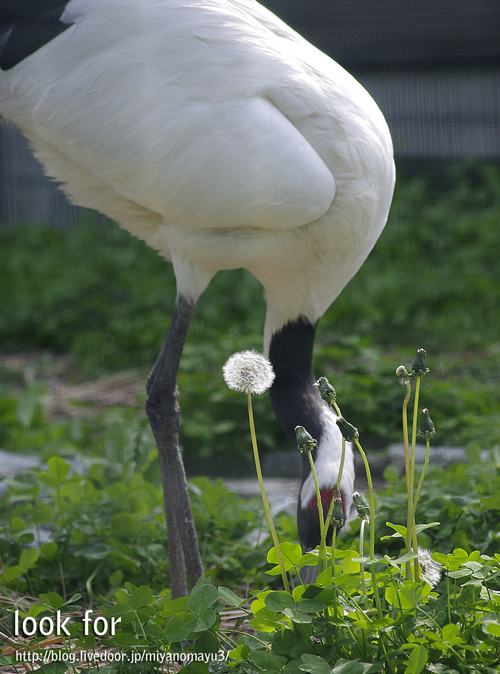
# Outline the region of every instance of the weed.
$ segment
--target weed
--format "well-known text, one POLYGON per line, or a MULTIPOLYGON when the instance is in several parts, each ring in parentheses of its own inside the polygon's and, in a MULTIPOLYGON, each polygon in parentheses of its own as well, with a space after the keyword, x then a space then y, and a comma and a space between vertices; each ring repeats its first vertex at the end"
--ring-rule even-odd
MULTIPOLYGON (((407 462, 412 479, 394 483, 377 497, 377 508, 357 500, 361 519, 354 522, 346 538, 335 541, 335 565, 324 565, 314 585, 300 584, 299 569, 318 562, 318 550, 303 555, 299 545, 282 537, 288 529, 281 527, 281 544, 272 546, 266 557, 253 550, 246 537, 263 517, 253 504, 245 504, 219 484, 202 477, 192 485, 193 506, 208 572, 188 596, 171 602, 163 584, 166 572, 159 487, 144 479, 153 456, 136 439, 127 442, 123 426, 110 429, 104 458, 89 460, 83 475, 58 455, 48 460, 46 469, 28 471, 12 481, 1 502, 6 535, 2 550, 3 604, 18 603, 17 624, 38 625, 38 642, 48 625, 66 625, 70 636, 63 635, 56 671, 69 672, 75 648, 86 654, 89 674, 100 657, 119 652, 120 658, 105 663, 108 674, 161 671, 164 664, 177 663, 204 673, 233 671, 245 674, 271 672, 323 674, 361 672, 462 674, 492 672, 500 660, 500 560, 498 540, 500 462, 495 451, 487 463, 471 455, 472 463, 419 476, 412 459, 416 432, 411 432, 407 462), (369 554, 365 554, 365 538, 356 539, 368 517, 370 524, 369 554), (79 593, 68 589, 79 582, 90 609, 78 607, 79 593), (293 591, 274 589, 284 569, 293 591), (29 605, 15 598, 19 590, 41 598, 29 605), (476 496, 459 495, 464 483, 477 488, 476 496), (416 548, 436 541, 439 551, 431 554, 416 548), (229 605, 239 618, 228 627, 225 617, 229 605), (251 584, 250 603, 238 588, 246 581, 251 584), (232 589, 220 584, 221 580, 236 582, 232 589), (407 515, 403 524, 397 523, 402 511, 407 515), (259 589, 259 584, 267 578, 268 588, 259 589), (42 542, 44 527, 49 539, 42 542)), ((421 427, 427 442, 434 433, 426 411, 421 427)), ((3 663, 20 657, 6 647, 3 663)), ((359 441, 357 432, 348 424, 349 438, 359 441)), ((414 363, 410 381, 419 377, 414 363)), ((46 642, 42 640, 40 653, 48 653, 46 642)))

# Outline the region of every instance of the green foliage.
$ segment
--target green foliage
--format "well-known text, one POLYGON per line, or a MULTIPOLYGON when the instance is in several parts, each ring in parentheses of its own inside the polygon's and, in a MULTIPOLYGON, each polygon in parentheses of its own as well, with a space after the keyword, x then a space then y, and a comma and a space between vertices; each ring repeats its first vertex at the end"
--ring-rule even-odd
MULTIPOLYGON (((193 508, 207 574, 188 596, 172 600, 164 586, 168 582, 161 493, 150 467, 156 458, 149 435, 130 425, 130 418, 114 416, 104 424, 100 457, 89 455, 81 472, 60 456, 49 457, 45 468, 25 472, 13 479, 1 501, 5 538, 2 542, 2 572, 0 579, 4 596, 20 591, 38 595, 40 599, 17 617, 67 625, 67 658, 77 648, 91 656, 96 648, 118 650, 120 658, 105 665, 107 674, 160 672, 164 663, 179 662, 187 673, 300 674, 366 673, 409 674, 462 674, 494 672, 500 658, 500 557, 498 553, 500 454, 495 450, 483 461, 479 452, 469 452, 470 463, 428 473, 419 494, 415 532, 420 543, 439 551, 421 558, 422 576, 418 580, 412 572, 415 555, 406 545, 405 508, 407 486, 394 478, 387 491, 379 493, 375 528, 381 539, 366 558, 357 548, 359 523, 355 523, 313 585, 301 584, 300 569, 318 563, 318 550, 303 555, 295 540, 281 542, 280 550, 255 551, 251 542, 262 521, 262 511, 240 500, 219 482, 199 477, 191 486, 193 508), (94 630, 89 630, 76 602, 83 597, 78 592, 66 600, 66 587, 82 585, 83 579, 87 596, 97 608, 83 611, 95 617, 94 630), (295 586, 291 593, 279 589, 280 556, 295 586), (224 624, 226 605, 239 610, 236 627, 224 624), (238 583, 251 582, 250 600, 239 596, 238 583), (106 625, 105 633, 95 631, 98 619, 106 625), (238 592, 224 586, 220 582, 230 582, 238 592), (64 569, 59 579, 53 570, 64 569), (257 589, 264 579, 268 587, 257 589)), ((27 433, 44 422, 31 391, 14 420, 27 433)), ((68 673, 72 664, 63 658, 43 666, 42 671, 68 673)), ((296 534, 284 521, 279 536, 296 534)), ((93 662, 81 672, 94 674, 93 662)))
MULTIPOLYGON (((48 459, 46 468, 35 468, 21 473, 8 481, 8 489, 0 499, 0 517, 2 532, 0 551, 3 566, 0 583, 21 592, 60 591, 61 587, 78 587, 82 580, 86 585, 88 595, 111 592, 125 577, 132 581, 147 580, 154 587, 163 587, 168 580, 168 561, 162 496, 157 464, 157 454, 150 431, 132 414, 114 412, 101 421, 100 435, 96 431, 90 445, 73 445, 70 454, 79 453, 79 460, 71 464, 57 454, 48 459)), ((247 574, 259 574, 265 565, 265 554, 249 542, 250 535, 261 526, 263 511, 260 503, 244 501, 224 487, 221 480, 214 483, 207 478, 197 478, 190 485, 194 516, 207 575, 216 580, 235 582, 247 574)), ((69 447, 63 433, 58 438, 61 454, 69 447)), ((81 433, 83 440, 88 441, 91 433, 81 433)), ((27 427, 30 438, 34 430, 27 427)))
MULTIPOLYGON (((420 495, 416 517, 418 521, 440 521, 440 527, 426 531, 422 538, 424 546, 444 552, 458 546, 470 552, 478 549, 482 554, 493 555, 500 549, 500 467, 500 453, 497 447, 483 459, 476 453, 470 452, 471 463, 455 463, 443 471, 442 467, 429 465, 420 495)), ((387 471, 386 477, 390 480, 387 488, 377 493, 377 540, 389 532, 384 524, 388 521, 398 524, 405 524, 406 486, 392 471, 387 471)), ((395 539, 389 549, 396 550, 399 544, 395 539)), ((383 547, 387 550, 387 542, 383 547)), ((383 550, 380 545, 378 551, 383 550)))
POLYGON ((163 264, 158 256, 149 253, 145 246, 114 226, 100 227, 90 224, 74 228, 65 235, 49 227, 25 227, 5 228, 1 230, 2 278, 0 289, 6 301, 2 309, 0 328, 4 348, 11 350, 48 348, 57 351, 72 351, 87 369, 102 367, 107 360, 111 368, 122 365, 130 356, 144 362, 148 353, 157 348, 154 344, 157 334, 166 331, 168 319, 164 312, 170 310, 175 293, 168 265, 163 264))
POLYGON ((377 344, 392 345, 421 343, 434 352, 480 347, 498 340, 497 326, 500 319, 500 272, 496 258, 499 241, 500 174, 498 166, 469 167, 458 165, 445 167, 434 174, 427 173, 411 179, 399 178, 388 223, 375 248, 374 252, 325 316, 322 330, 332 325, 343 333, 370 336, 377 344))
MULTIPOLYGON (((72 353, 86 372, 93 373, 131 367, 152 365, 167 331, 175 297, 175 281, 172 268, 142 242, 132 237, 112 222, 101 226, 84 223, 66 232, 59 232, 50 227, 32 227, 20 226, 0 229, 0 264, 2 268, 0 291, 3 299, 0 320, 0 336, 3 348, 8 351, 47 349, 72 353)), ((229 344, 238 335, 260 334, 264 307, 260 311, 249 313, 248 306, 259 306, 260 285, 246 272, 237 271, 216 280, 209 301, 201 300, 191 330, 193 342, 208 342, 224 335, 229 344)))
MULTIPOLYGON (((432 417, 438 430, 436 444, 458 447, 470 445, 471 449, 487 448, 500 444, 500 390, 496 384, 500 373, 500 349, 498 343, 477 352, 462 352, 432 355, 432 377, 426 383, 422 406, 432 408, 432 417)), ((346 418, 355 419, 365 446, 369 449, 384 448, 392 442, 400 442, 401 405, 405 389, 393 386, 395 363, 408 361, 412 356, 411 352, 404 350, 385 351, 362 340, 347 340, 343 345, 317 345, 316 369, 324 372, 342 394, 342 408, 346 418)))
MULTIPOLYGON (((253 582, 257 584, 261 583, 260 576, 267 567, 265 550, 269 539, 267 534, 258 546, 255 545, 256 533, 265 529, 264 512, 260 498, 248 502, 238 497, 224 486, 221 479, 214 482, 204 476, 190 480, 190 494, 201 553, 204 563, 206 575, 216 582, 239 584, 243 578, 253 577, 253 582)), ((290 526, 290 518, 282 514, 282 522, 277 523, 284 535, 296 534, 296 526, 290 526)))
MULTIPOLYGON (((294 587, 291 593, 281 590, 279 557, 275 546, 264 555, 269 539, 256 549, 252 542, 263 523, 262 509, 240 500, 219 482, 197 477, 191 485, 191 497, 206 573, 188 597, 171 600, 169 596, 161 494, 153 464, 156 458, 151 438, 133 414, 113 414, 102 421, 99 451, 87 451, 84 471, 55 454, 42 469, 29 470, 12 480, 0 503, 3 532, 1 586, 4 597, 27 591, 40 598, 17 617, 67 625, 70 641, 61 652, 70 655, 77 647, 90 655, 103 648, 120 652, 120 658, 105 665, 106 674, 160 672, 164 663, 178 662, 187 673, 295 674, 372 673, 403 674, 490 674, 500 660, 500 556, 498 552, 500 505, 500 454, 496 449, 486 458, 471 450, 469 464, 457 464, 446 470, 430 470, 419 493, 415 532, 419 543, 437 551, 420 556, 422 575, 418 581, 412 573, 415 552, 405 550, 407 484, 388 473, 391 485, 377 496, 375 556, 370 540, 370 557, 358 551, 358 520, 335 549, 335 564, 327 564, 313 585, 300 582, 300 569, 318 563, 318 550, 302 554, 295 531, 284 517, 280 523, 281 555, 294 587), (95 619, 120 628, 104 634, 86 630, 84 617, 91 613, 95 619), (68 587, 83 587, 93 609, 80 610, 80 591, 66 599, 68 587), (226 606, 238 610, 236 626, 224 623, 226 606), (250 597, 240 596, 242 582, 251 586, 250 597), (437 575, 432 587, 427 579, 437 575)), ((10 410, 20 436, 46 423, 36 395, 30 391, 18 410, 10 410)), ((70 661, 59 659, 40 671, 70 673, 70 661)), ((80 671, 94 674, 94 663, 80 671)), ((426 390, 433 380, 425 377, 426 390)))
MULTIPOLYGON (((369 582, 366 595, 361 594, 359 563, 353 550, 341 552, 339 569, 333 576, 331 568, 324 571, 313 585, 297 585, 292 593, 266 590, 257 592, 249 604, 228 588, 214 585, 209 579, 200 580, 189 596, 170 601, 164 592, 155 595, 148 586, 135 586, 128 582, 115 591, 113 605, 101 605, 98 612, 109 621, 115 618, 120 629, 101 638, 102 646, 119 650, 121 657, 117 664, 110 665, 109 673, 160 671, 159 663, 181 662, 187 674, 193 669, 204 674, 233 671, 248 674, 267 672, 326 674, 388 672, 395 674, 495 672, 500 656, 500 555, 487 556, 475 551, 469 555, 458 547, 449 554, 435 554, 434 559, 442 565, 445 576, 441 589, 434 591, 427 583, 404 580, 404 559, 392 559, 386 556, 377 565, 376 586, 369 582), (224 609, 239 608, 240 619, 236 628, 224 625, 224 609), (374 593, 378 593, 381 609, 379 613, 372 604, 374 593), (241 632, 239 628, 244 622, 252 629, 241 632)), ((74 613, 79 596, 75 595, 65 602, 59 593, 47 593, 25 614, 38 618, 59 611, 72 618, 68 627, 74 647, 92 652, 96 645, 96 633, 84 634, 83 621, 74 613)), ((298 553, 293 555, 296 569, 310 562, 309 556, 298 553)))
POLYGON ((8 490, 2 498, 5 522, 3 539, 0 544, 4 572, 1 578, 4 584, 21 591, 28 591, 35 594, 43 589, 60 589, 62 583, 76 588, 82 580, 88 584, 88 590, 107 591, 126 574, 135 577, 154 579, 168 574, 167 556, 161 494, 159 489, 146 481, 138 471, 128 476, 125 470, 120 481, 108 482, 104 479, 105 465, 96 461, 91 464, 85 476, 70 470, 70 464, 60 457, 54 457, 48 460, 47 470, 34 470, 20 474, 10 482, 8 490), (14 572, 22 563, 23 556, 39 549, 40 553, 31 565, 32 573, 14 572))
MULTIPOLYGON (((94 654, 99 645, 94 634, 84 634, 80 600, 108 620, 119 620, 120 630, 102 637, 100 645, 129 654, 128 659, 80 669, 85 673, 111 674, 162 671, 158 653, 184 665, 185 673, 309 674, 489 674, 497 671, 500 660, 500 457, 498 372, 499 277, 497 264, 500 174, 498 168, 485 166, 475 171, 451 169, 436 188, 427 177, 400 181, 389 223, 371 257, 322 320, 316 361, 342 394, 344 413, 375 446, 397 438, 403 389, 394 386, 395 348, 402 360, 408 355, 399 344, 416 341, 441 352, 431 367, 435 376, 427 382, 421 405, 431 408, 440 444, 468 444, 469 463, 428 470, 416 508, 418 543, 433 550, 433 562, 442 564, 443 578, 436 587, 407 575, 415 554, 405 552, 407 485, 387 471, 388 489, 377 494, 375 562, 358 551, 359 522, 353 523, 335 550, 336 565, 323 571, 313 585, 301 585, 298 571, 317 562, 317 551, 302 555, 291 518, 281 517, 279 533, 286 570, 296 585, 291 594, 281 591, 277 551, 262 539, 263 511, 256 503, 245 503, 218 483, 200 477, 191 482, 191 497, 206 575, 187 598, 170 600, 163 509, 154 444, 143 414, 136 409, 107 411, 92 420, 49 420, 43 409, 44 384, 39 377, 26 386, 5 369, 0 396, 0 446, 25 454, 38 454, 46 465, 16 475, 0 500, 1 597, 4 629, 12 619, 10 607, 24 592, 39 598, 21 610, 21 617, 70 616, 72 643, 94 654), (237 625, 225 626, 224 608, 238 609, 237 625), (487 459, 479 455, 483 447, 492 449, 487 459), (249 601, 241 587, 251 587, 249 601)), ((151 366, 166 331, 175 291, 171 269, 143 245, 112 225, 101 228, 88 225, 62 234, 47 228, 1 230, 0 250, 2 307, 0 335, 4 350, 44 349, 69 352, 87 376, 123 367, 151 366)), ((260 347, 264 308, 258 283, 240 270, 218 275, 200 303, 185 350, 180 378, 185 456, 188 468, 218 470, 216 459, 243 472, 252 459, 244 405, 221 384, 220 369, 228 355, 240 348, 260 347)), ((265 396, 254 400, 261 445, 270 448, 282 442, 265 396)), ((71 664, 63 660, 42 666, 41 672, 71 672, 71 664)), ((0 656, 0 666, 11 660, 0 656)))

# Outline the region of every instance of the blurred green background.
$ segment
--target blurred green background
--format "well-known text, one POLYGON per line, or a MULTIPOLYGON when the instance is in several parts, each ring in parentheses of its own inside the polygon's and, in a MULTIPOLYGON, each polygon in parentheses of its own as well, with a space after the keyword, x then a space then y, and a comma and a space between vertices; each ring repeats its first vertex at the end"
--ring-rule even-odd
MULTIPOLYGON (((359 428, 367 451, 380 450, 400 438, 400 409, 403 392, 393 372, 399 364, 411 365, 416 348, 426 348, 431 372, 425 381, 422 404, 430 408, 438 433, 435 443, 489 448, 500 441, 500 262, 500 166, 493 164, 435 164, 399 168, 397 187, 388 224, 367 261, 320 322, 315 353, 315 374, 328 376, 336 388, 344 415, 359 428)), ((45 354, 45 376, 50 376, 50 359, 64 353, 70 359, 65 378, 75 383, 123 370, 139 368, 145 378, 156 357, 168 328, 175 295, 175 282, 171 266, 115 224, 96 219, 90 212, 86 221, 64 232, 48 226, 7 226, 0 229, 0 346, 3 356, 23 352, 45 354)), ((187 471, 191 474, 244 474, 252 463, 244 398, 226 389, 221 374, 222 365, 234 351, 246 348, 261 349, 265 306, 260 285, 247 271, 220 272, 200 300, 186 343, 179 379, 182 414, 182 443, 187 471)), ((262 452, 291 447, 274 418, 266 395, 255 399, 257 425, 262 452)), ((24 385, 2 361, 0 373, 4 414, 24 385)), ((30 446, 18 447, 10 432, 2 433, 0 447, 29 452, 30 446)), ((134 414, 139 423, 146 424, 140 395, 134 414)), ((35 375, 43 391, 43 371, 35 375)))

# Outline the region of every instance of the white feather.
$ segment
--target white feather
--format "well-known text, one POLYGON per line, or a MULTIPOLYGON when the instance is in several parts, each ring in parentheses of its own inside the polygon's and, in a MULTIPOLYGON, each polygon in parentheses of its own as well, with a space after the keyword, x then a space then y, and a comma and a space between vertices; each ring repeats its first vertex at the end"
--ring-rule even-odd
MULTIPOLYGON (((331 489, 337 482, 340 467, 342 450, 342 435, 335 421, 336 417, 332 411, 324 407, 324 434, 318 445, 315 463, 315 468, 317 473, 318 485, 320 489, 331 489)), ((354 458, 351 443, 346 443, 344 464, 340 484, 340 490, 344 498, 344 510, 347 518, 351 509, 352 499, 352 491, 354 480, 354 458)), ((308 508, 311 500, 316 494, 314 480, 311 471, 302 485, 300 492, 300 502, 304 511, 308 508)))
MULTIPOLYGON (((49 174, 61 182, 73 202, 104 212, 170 259, 187 260, 195 275, 209 278, 220 269, 244 267, 253 272, 265 288, 268 305, 265 340, 287 321, 303 315, 313 322, 320 317, 363 262, 386 222, 394 178, 391 142, 385 121, 372 99, 350 75, 253 0, 71 0, 61 20, 76 23, 16 67, 0 76, 0 111, 22 128, 49 174)), ((193 295, 199 284, 182 275, 180 290, 193 295)))

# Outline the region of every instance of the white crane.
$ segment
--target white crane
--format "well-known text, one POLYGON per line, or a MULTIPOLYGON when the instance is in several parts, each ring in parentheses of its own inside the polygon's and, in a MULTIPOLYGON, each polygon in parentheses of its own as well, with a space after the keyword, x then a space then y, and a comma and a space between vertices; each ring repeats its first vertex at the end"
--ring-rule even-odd
MULTIPOLYGON (((158 447, 165 500, 173 596, 184 594, 196 581, 202 572, 178 442, 179 417, 176 377, 187 328, 198 298, 218 271, 245 267, 263 284, 267 306, 263 345, 277 374, 270 395, 277 418, 292 440, 296 424, 304 426, 319 442, 315 452, 321 489, 331 489, 337 478, 341 440, 332 412, 320 401, 312 371, 312 353, 316 323, 364 261, 385 225, 395 181, 390 134, 381 112, 366 91, 349 74, 254 0, 0 0, 0 115, 20 127, 49 176, 59 181, 71 202, 103 212, 173 262, 177 283, 177 297, 170 330, 148 381, 146 409, 158 447)), ((352 455, 348 453, 341 484, 346 512, 350 508, 353 477, 352 455)), ((305 473, 299 507, 305 514, 313 495, 311 480, 305 473)))

